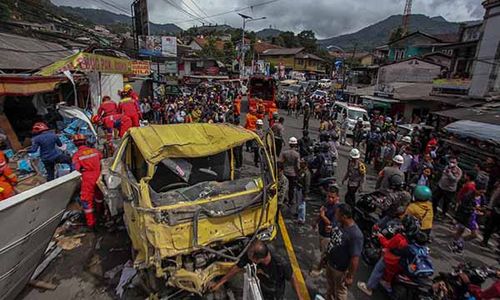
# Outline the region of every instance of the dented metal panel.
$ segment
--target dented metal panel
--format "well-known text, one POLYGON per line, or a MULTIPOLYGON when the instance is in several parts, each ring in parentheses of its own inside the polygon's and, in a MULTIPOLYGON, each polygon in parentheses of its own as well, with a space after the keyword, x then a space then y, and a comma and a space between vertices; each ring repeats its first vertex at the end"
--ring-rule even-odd
POLYGON ((0 202, 0 225, 2 229, 0 236, 0 292, 0 299, 12 299, 23 289, 42 257, 64 212, 66 207, 79 183, 80 173, 73 172, 69 174, 31 189, 0 202))

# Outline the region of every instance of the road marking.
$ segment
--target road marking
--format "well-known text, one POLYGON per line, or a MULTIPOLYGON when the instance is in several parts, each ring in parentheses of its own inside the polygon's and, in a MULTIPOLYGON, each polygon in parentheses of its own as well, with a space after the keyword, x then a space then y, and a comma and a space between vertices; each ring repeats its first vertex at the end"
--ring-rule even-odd
POLYGON ((284 242, 285 247, 291 263, 293 272, 297 280, 299 292, 304 300, 309 300, 311 299, 301 270, 299 265, 289 236, 286 227, 284 220, 281 213, 280 211, 278 221, 280 229, 281 234, 284 242))

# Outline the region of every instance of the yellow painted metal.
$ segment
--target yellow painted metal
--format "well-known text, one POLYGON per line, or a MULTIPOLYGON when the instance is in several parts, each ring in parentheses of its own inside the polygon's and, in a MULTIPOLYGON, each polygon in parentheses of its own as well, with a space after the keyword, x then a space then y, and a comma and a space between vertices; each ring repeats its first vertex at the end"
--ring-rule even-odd
MULTIPOLYGON (((125 137, 112 166, 112 170, 117 170, 122 157, 127 161, 131 159, 128 146, 132 141, 148 164, 146 175, 133 188, 130 183, 122 183, 125 194, 136 193, 139 199, 124 204, 126 226, 134 248, 137 253, 134 265, 145 268, 154 267, 158 278, 168 276, 170 284, 200 294, 205 285, 214 277, 224 274, 231 265, 223 262, 212 263, 204 269, 191 272, 184 269, 179 266, 175 269, 162 267, 162 259, 175 259, 181 255, 189 254, 205 246, 223 244, 254 233, 258 230, 273 228, 271 239, 275 237, 277 230, 275 223, 277 208, 276 182, 272 182, 269 190, 275 193, 268 195, 266 207, 263 208, 261 202, 237 214, 221 217, 201 217, 198 221, 197 245, 193 245, 193 222, 184 222, 174 225, 170 225, 160 217, 176 210, 195 211, 199 205, 245 196, 252 198, 263 192, 264 184, 262 178, 256 178, 256 189, 188 202, 183 202, 155 208, 150 199, 148 182, 153 176, 156 164, 165 158, 202 157, 217 154, 243 144, 247 141, 256 139, 263 147, 263 143, 256 134, 240 127, 220 124, 181 124, 175 125, 151 126, 131 129, 125 137)), ((267 151, 264 158, 271 167, 274 162, 267 151)), ((274 169, 270 168, 270 178, 274 178, 274 169)), ((233 157, 230 165, 234 166, 233 157)), ((122 169, 122 176, 127 173, 122 169)))
POLYGON ((197 123, 193 124, 155 125, 139 128, 134 128, 130 129, 129 133, 140 150, 146 160, 154 164, 166 158, 202 157, 216 154, 242 144, 247 141, 256 139, 257 135, 253 132, 240 127, 224 124, 216 124, 197 123))

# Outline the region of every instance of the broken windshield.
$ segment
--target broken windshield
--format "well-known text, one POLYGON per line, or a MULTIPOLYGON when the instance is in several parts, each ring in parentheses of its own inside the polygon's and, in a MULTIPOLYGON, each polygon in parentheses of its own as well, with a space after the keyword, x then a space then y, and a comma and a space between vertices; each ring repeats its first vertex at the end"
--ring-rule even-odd
MULTIPOLYGON (((156 165, 154 175, 149 184, 152 190, 154 204, 163 205, 175 203, 174 198, 177 201, 193 201, 205 197, 210 197, 222 194, 233 193, 247 190, 257 182, 262 174, 259 163, 255 163, 255 151, 249 152, 243 151, 246 145, 241 145, 234 148, 210 156, 193 158, 166 158, 156 165)), ((249 146, 256 151, 258 148, 265 157, 265 152, 256 141, 250 141, 249 146)))

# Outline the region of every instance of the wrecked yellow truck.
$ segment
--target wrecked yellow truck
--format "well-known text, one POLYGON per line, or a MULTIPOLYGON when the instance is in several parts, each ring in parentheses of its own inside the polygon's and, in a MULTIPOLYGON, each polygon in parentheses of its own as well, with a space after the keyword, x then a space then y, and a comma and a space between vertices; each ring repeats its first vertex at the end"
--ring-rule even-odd
POLYGON ((110 168, 112 174, 120 179, 125 223, 135 252, 135 267, 156 280, 163 279, 170 286, 200 294, 204 292, 210 280, 225 273, 243 253, 252 239, 273 239, 276 233, 275 221, 277 210, 277 188, 273 139, 270 132, 265 138, 269 143, 264 142, 254 133, 239 127, 223 124, 178 124, 174 125, 156 125, 131 129, 124 137, 110 168), (244 152, 244 147, 247 142, 258 148, 256 161, 253 153, 244 152))

